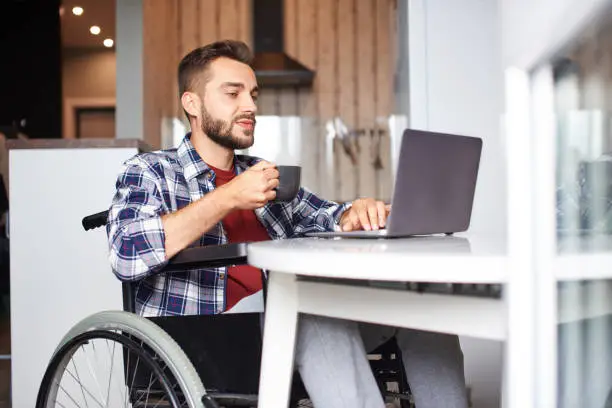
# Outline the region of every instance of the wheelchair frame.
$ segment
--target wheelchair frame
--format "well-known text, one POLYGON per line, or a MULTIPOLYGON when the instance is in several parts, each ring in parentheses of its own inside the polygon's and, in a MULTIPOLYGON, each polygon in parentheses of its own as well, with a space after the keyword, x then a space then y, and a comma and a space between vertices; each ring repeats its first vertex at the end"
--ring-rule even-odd
MULTIPOLYGON (((97 313, 86 318, 73 327, 64 337, 55 351, 42 381, 37 400, 37 408, 51 408, 48 396, 53 394, 52 383, 61 373, 57 371, 63 364, 67 364, 66 356, 70 357, 70 351, 93 336, 121 337, 128 336, 124 339, 119 338, 127 348, 134 348, 133 339, 141 340, 144 351, 143 358, 149 360, 161 359, 176 380, 186 405, 191 408, 248 407, 257 406, 257 395, 221 392, 207 392, 191 360, 184 352, 176 341, 161 327, 152 320, 136 315, 133 282, 122 282, 124 311, 110 311, 97 313), (111 329, 121 334, 108 334, 111 329)), ((163 273, 179 272, 197 268, 205 268, 245 264, 247 260, 246 243, 236 243, 215 246, 187 248, 172 258, 163 273)), ((379 374, 377 380, 382 394, 400 399, 402 408, 413 407, 397 344, 382 345, 375 353, 381 354, 382 359, 371 363, 374 371, 379 374), (385 390, 385 383, 390 380, 396 382, 400 388, 396 392, 385 390)), ((88 230, 104 226, 108 217, 108 210, 82 218, 83 229, 88 230)), ((264 302, 266 297, 265 272, 262 271, 264 302)), ((178 400, 170 394, 171 406, 179 406, 178 400)), ((293 398, 292 403, 298 402, 293 398)))

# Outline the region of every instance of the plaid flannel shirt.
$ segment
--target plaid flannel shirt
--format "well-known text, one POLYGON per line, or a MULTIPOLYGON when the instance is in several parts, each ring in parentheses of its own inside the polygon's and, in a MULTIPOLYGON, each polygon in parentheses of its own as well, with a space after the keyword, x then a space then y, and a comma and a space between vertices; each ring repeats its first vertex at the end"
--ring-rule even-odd
MULTIPOLYGON (((154 316, 214 314, 223 312, 226 307, 226 293, 227 267, 199 269, 164 275, 163 270, 168 262, 165 251, 165 235, 161 220, 162 215, 176 211, 199 199, 215 188, 215 174, 198 155, 187 134, 177 149, 138 154, 125 162, 117 179, 116 190, 109 212, 107 227, 112 270, 120 280, 135 283, 136 313, 145 316, 154 316)), ((297 237, 308 232, 333 230, 342 214, 349 206, 323 200, 302 187, 294 200, 288 203, 270 203, 254 211, 272 239, 280 239, 297 237)), ((203 235, 194 245, 216 245, 228 242, 221 222, 203 235)), ((234 164, 238 175, 261 159, 236 154, 234 164)))

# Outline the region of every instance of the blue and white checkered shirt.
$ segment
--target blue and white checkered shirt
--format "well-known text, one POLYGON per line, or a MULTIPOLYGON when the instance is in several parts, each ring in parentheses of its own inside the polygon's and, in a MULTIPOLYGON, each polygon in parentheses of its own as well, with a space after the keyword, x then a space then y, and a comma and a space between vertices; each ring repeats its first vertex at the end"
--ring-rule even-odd
MULTIPOLYGON (((165 250, 165 236, 161 220, 162 215, 177 211, 202 197, 215 188, 215 174, 198 155, 187 134, 177 149, 173 149, 136 155, 124 163, 116 183, 116 192, 110 208, 107 229, 110 251, 110 260, 113 271, 120 280, 135 282, 136 313, 145 316, 156 316, 210 314, 220 313, 225 311, 227 267, 199 269, 176 273, 164 274, 163 269, 167 262, 165 250)), ((320 199, 305 188, 301 188, 296 198, 288 203, 270 203, 254 211, 272 239, 280 239, 296 237, 312 231, 324 231, 333 230, 347 206, 320 199)), ((215 245, 228 243, 220 222, 203 236, 194 245, 215 245)), ((237 175, 258 162, 258 158, 236 155, 234 162, 237 175)))

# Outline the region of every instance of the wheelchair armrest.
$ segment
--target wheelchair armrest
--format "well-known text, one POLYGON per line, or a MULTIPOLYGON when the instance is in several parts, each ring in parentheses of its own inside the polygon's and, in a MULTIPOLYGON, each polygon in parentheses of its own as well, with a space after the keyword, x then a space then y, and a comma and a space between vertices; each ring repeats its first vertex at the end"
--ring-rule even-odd
MULTIPOLYGON (((228 266, 246 264, 247 262, 247 243, 235 243, 231 244, 216 245, 188 248, 180 252, 171 259, 168 264, 160 273, 167 273, 180 272, 193 269, 228 266)), ((124 311, 135 313, 135 307, 134 290, 135 282, 123 282, 123 295, 124 311)), ((264 295, 264 302, 266 298, 265 274, 262 270, 262 276, 264 295)))
MULTIPOLYGON (((206 268, 246 264, 247 258, 246 243, 228 244, 188 248, 180 252, 171 259, 163 272, 174 272, 183 271, 196 268, 206 268)), ((94 229, 105 225, 107 221, 109 210, 85 216, 82 220, 83 229, 87 230, 94 229)))
POLYGON ((246 264, 247 260, 247 243, 234 243, 230 244, 216 245, 188 248, 180 252, 172 258, 164 269, 164 272, 175 272, 198 268, 205 268, 226 266, 246 264))

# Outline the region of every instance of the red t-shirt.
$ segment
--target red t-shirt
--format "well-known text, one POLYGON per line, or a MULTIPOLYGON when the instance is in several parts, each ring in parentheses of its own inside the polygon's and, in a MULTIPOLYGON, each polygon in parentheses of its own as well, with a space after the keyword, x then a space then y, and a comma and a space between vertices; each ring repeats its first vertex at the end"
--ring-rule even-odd
MULTIPOLYGON (((253 210, 237 210, 226 216, 222 221, 227 237, 229 243, 252 242, 269 240, 270 238, 264 226, 260 223, 253 210)), ((256 292, 262 289, 261 272, 259 269, 248 265, 233 266, 228 268, 228 276, 226 288, 226 310, 234 306, 239 300, 256 292)), ((235 171, 233 167, 229 172, 208 165, 216 173, 216 186, 218 187, 232 180, 235 176, 235 171)))

